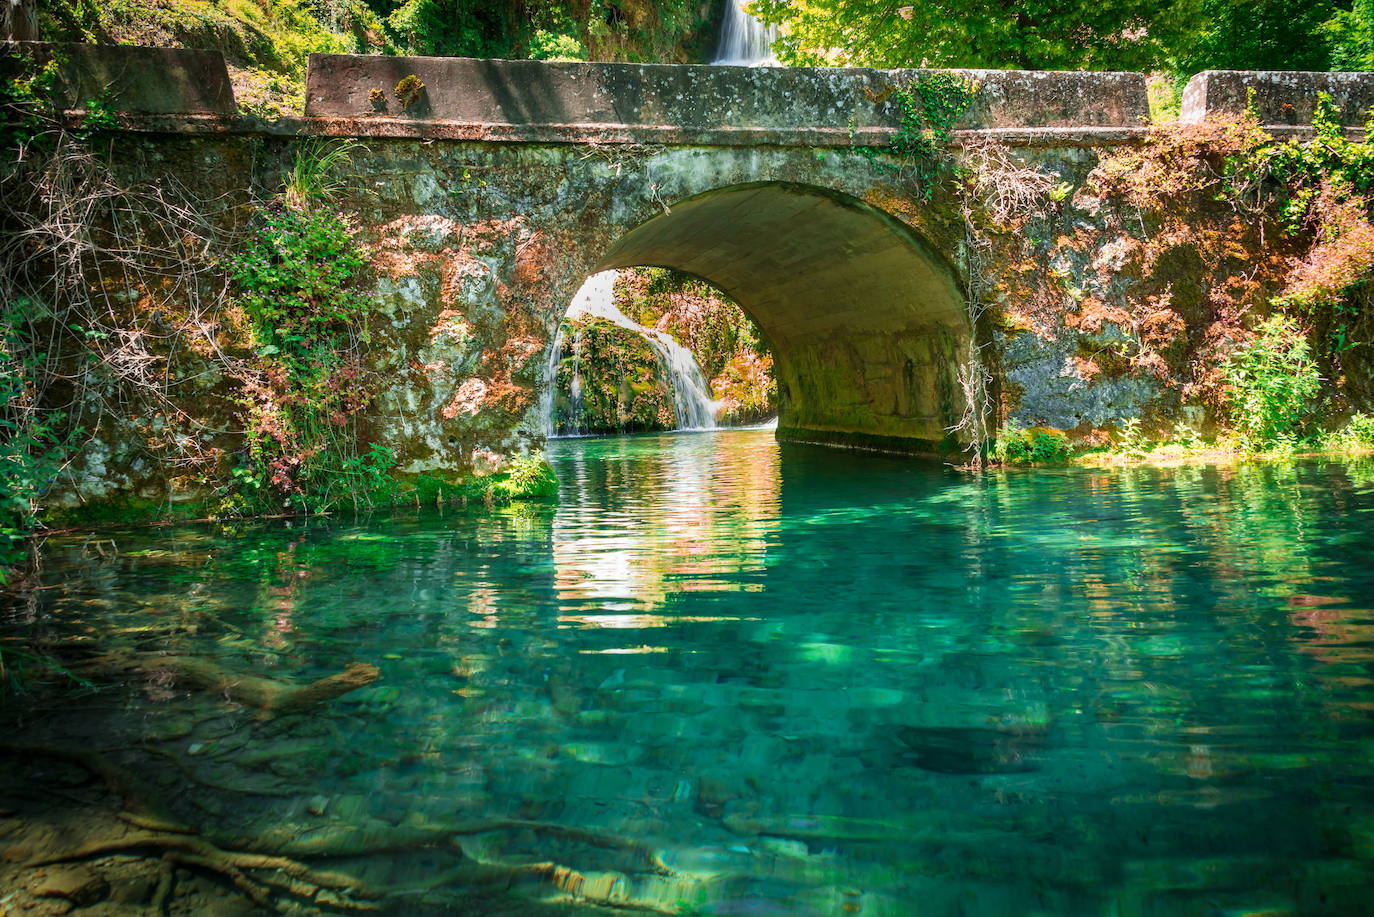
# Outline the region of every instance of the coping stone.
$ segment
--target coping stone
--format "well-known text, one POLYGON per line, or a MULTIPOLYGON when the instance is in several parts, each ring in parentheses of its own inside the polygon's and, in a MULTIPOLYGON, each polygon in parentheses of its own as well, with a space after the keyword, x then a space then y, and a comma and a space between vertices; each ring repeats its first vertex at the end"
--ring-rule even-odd
MULTIPOLYGON (((891 90, 933 71, 854 68, 786 68, 492 60, 488 59, 311 54, 307 84, 306 117, 437 121, 528 128, 556 126, 670 126, 686 131, 823 128, 835 130, 895 127, 898 113, 891 90), (394 94, 398 83, 414 74, 425 86, 414 105, 404 106, 394 94)), ((953 70, 980 84, 971 106, 956 126, 967 129, 994 128, 1139 127, 1149 119, 1144 75, 1135 73, 953 70)))
POLYGON ((58 77, 55 93, 57 105, 68 110, 84 109, 87 102, 104 96, 115 111, 137 114, 237 114, 237 108, 224 57, 219 51, 159 47, 38 42, 0 42, 0 71, 16 73, 15 52, 31 56, 39 66, 57 57, 58 77))
POLYGON ((1291 127, 1311 124, 1319 91, 1329 94, 1339 113, 1341 125, 1362 128, 1374 103, 1374 73, 1364 72, 1343 73, 1296 71, 1250 71, 1216 70, 1202 72, 1192 77, 1184 90, 1180 120, 1189 123, 1200 123, 1210 115, 1241 115, 1249 103, 1250 90, 1254 89, 1254 107, 1262 125, 1269 127, 1291 127))

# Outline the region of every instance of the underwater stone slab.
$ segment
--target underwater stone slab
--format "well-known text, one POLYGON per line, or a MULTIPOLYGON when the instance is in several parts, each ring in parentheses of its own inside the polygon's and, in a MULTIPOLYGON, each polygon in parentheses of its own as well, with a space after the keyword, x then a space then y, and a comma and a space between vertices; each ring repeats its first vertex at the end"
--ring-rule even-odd
POLYGON ((1180 120, 1196 124, 1211 115, 1240 115, 1248 108, 1251 90, 1255 93, 1253 104, 1260 121, 1265 127, 1298 127, 1310 125, 1319 93, 1329 94, 1339 113, 1342 124, 1349 127, 1362 127, 1374 102, 1374 72, 1338 73, 1295 71, 1249 71, 1219 70, 1200 73, 1191 78, 1184 91, 1180 120))
MULTIPOLYGON (((311 54, 307 90, 306 117, 441 121, 488 125, 496 128, 566 126, 648 126, 692 132, 731 129, 793 130, 800 129, 858 130, 896 127, 898 112, 891 90, 935 71, 850 68, 781 68, 491 60, 487 59, 311 54), (396 98, 396 86, 411 75, 425 84, 422 95, 407 107, 396 98)), ((1143 75, 1135 73, 953 70, 979 85, 972 106, 957 125, 962 128, 1134 128, 1147 121, 1148 103, 1143 75)))
MULTIPOLYGON (((116 111, 140 114, 237 114, 237 107, 223 55, 217 51, 155 47, 36 42, 7 43, 9 52, 31 57, 38 66, 57 59, 59 79, 55 92, 59 106, 68 109, 83 109, 90 100, 103 99, 116 111)), ((14 72, 14 58, 8 57, 0 62, 0 71, 14 72)))

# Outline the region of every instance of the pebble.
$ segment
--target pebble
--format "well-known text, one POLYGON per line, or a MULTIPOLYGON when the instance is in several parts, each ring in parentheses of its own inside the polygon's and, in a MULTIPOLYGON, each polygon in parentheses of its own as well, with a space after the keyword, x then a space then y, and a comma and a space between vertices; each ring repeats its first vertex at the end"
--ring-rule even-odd
POLYGON ((307 803, 306 810, 311 814, 317 816, 321 816, 325 814, 330 802, 329 798, 323 795, 315 795, 307 803))

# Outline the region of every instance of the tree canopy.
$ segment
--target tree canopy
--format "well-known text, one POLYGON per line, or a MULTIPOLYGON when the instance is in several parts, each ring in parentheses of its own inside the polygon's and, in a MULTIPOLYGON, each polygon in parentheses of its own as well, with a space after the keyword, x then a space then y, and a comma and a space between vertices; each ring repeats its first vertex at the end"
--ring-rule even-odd
POLYGON ((1094 0, 1085 3, 1056 0, 893 0, 754 0, 750 8, 765 21, 784 26, 778 54, 783 63, 908 67, 915 66, 980 68, 1171 70, 1184 74, 1206 69, 1352 69, 1374 65, 1374 0, 1094 0))

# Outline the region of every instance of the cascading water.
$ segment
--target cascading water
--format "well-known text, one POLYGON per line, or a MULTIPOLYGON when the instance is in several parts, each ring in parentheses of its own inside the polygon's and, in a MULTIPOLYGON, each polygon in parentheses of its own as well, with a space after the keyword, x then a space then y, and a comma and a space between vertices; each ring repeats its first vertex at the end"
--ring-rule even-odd
POLYGON ((719 47, 715 58, 710 62, 714 65, 767 66, 778 64, 772 53, 772 44, 778 37, 776 26, 767 26, 744 11, 741 4, 745 0, 726 0, 727 8, 722 28, 719 47))
MULTIPOLYGON (((666 333, 640 325, 622 313, 614 302, 614 286, 618 275, 617 271, 603 271, 588 278, 573 299, 568 311, 568 318, 584 315, 602 318, 643 337, 655 351, 672 390, 677 430, 716 429, 715 416, 718 406, 711 398, 709 388, 702 372, 691 352, 666 333)), ((569 429, 573 434, 582 432, 582 379, 580 371, 581 342, 579 329, 573 341, 574 368, 569 393, 569 429)), ((553 349, 550 379, 556 379, 557 367, 564 349, 561 332, 553 349)), ((550 412, 550 435, 552 435, 552 417, 550 412)))
POLYGON ((584 432, 583 419, 583 381, 580 370, 582 330, 579 328, 575 331, 573 345, 573 371, 570 383, 568 408, 570 432, 574 435, 579 435, 584 432))

